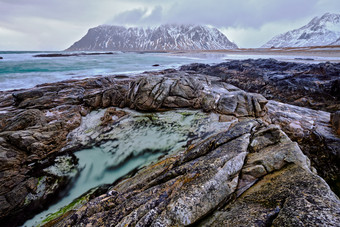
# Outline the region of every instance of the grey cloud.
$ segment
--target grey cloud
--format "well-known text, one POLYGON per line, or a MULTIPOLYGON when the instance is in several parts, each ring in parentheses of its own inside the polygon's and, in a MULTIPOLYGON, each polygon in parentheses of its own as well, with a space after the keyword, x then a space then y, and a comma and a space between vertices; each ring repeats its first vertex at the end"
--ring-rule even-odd
POLYGON ((88 24, 88 20, 92 18, 95 19, 96 15, 98 14, 97 9, 99 12, 100 6, 94 1, 85 0, 83 1, 77 1, 61 0, 57 1, 53 0, 49 1, 43 0, 18 0, 14 1, 4 0, 0 0, 0 20, 10 20, 14 18, 21 18, 32 17, 30 18, 52 19, 62 21, 75 22, 79 22, 86 21, 88 24))
MULTIPOLYGON (((143 8, 133 9, 122 13, 116 16, 110 21, 113 23, 130 24, 137 25, 171 23, 209 24, 219 27, 234 27, 257 28, 261 27, 264 23, 288 20, 293 20, 305 17, 316 11, 315 5, 322 0, 290 0, 280 1, 258 0, 257 1, 251 0, 231 0, 227 1, 223 0, 206 1, 188 0, 185 1, 173 0, 166 3, 171 7, 163 8, 158 0, 158 5, 154 6, 151 15, 146 16, 147 12, 150 8, 143 8)), ((130 0, 131 3, 136 0, 130 0)))
POLYGON ((162 21, 163 13, 163 8, 160 6, 156 6, 152 11, 150 15, 146 16, 143 20, 144 20, 144 23, 149 24, 153 24, 153 23, 162 21))
POLYGON ((201 2, 191 0, 178 2, 163 16, 168 22, 175 22, 198 23, 209 24, 217 26, 230 26, 232 27, 237 26, 257 28, 270 21, 278 21, 288 19, 293 20, 308 15, 318 0, 294 0, 276 1, 260 0, 226 1, 222 0, 210 1, 199 1, 201 2))
POLYGON ((110 21, 107 23, 120 24, 136 24, 136 23, 140 24, 143 17, 146 14, 147 10, 148 9, 132 9, 134 10, 129 10, 117 15, 110 21))
MULTIPOLYGON (((122 25, 136 25, 151 26, 166 23, 208 24, 231 31, 238 31, 238 35, 242 34, 244 43, 252 39, 252 33, 259 31, 258 36, 259 41, 263 30, 263 41, 269 40, 268 34, 273 35, 269 32, 262 29, 277 26, 277 30, 284 29, 279 26, 289 27, 300 26, 316 16, 320 16, 326 12, 340 13, 340 0, 212 0, 208 1, 204 0, 102 0, 98 1, 86 0, 0 0, 0 49, 14 49, 23 47, 22 40, 36 40, 36 43, 44 44, 44 48, 48 45, 53 49, 63 49, 82 36, 91 27, 106 23, 122 25)), ((41 44, 36 46, 27 48, 40 48, 41 44)), ((33 42, 27 42, 28 46, 33 42)))
POLYGON ((157 6, 152 9, 152 10, 150 14, 148 14, 148 10, 145 8, 142 9, 140 8, 126 11, 117 15, 111 20, 105 23, 123 25, 129 24, 127 25, 152 25, 160 23, 160 22, 162 18, 162 11, 163 11, 161 6, 157 6))

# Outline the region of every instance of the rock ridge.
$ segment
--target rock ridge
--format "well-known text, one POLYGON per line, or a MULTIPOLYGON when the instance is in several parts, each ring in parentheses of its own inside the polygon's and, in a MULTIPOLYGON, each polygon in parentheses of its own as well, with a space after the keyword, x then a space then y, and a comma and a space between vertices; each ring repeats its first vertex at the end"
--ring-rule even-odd
POLYGON ((271 101, 266 105, 269 109, 268 114, 269 118, 268 121, 281 126, 283 131, 287 133, 292 140, 298 142, 303 151, 311 160, 313 166, 317 168, 319 174, 332 186, 333 190, 340 194, 339 173, 340 153, 339 149, 340 145, 339 137, 335 135, 336 127, 332 130, 330 123, 330 112, 335 112, 340 109, 340 85, 339 81, 340 63, 333 63, 306 64, 287 62, 282 62, 272 59, 250 59, 241 61, 237 60, 214 65, 198 64, 193 64, 180 67, 183 71, 194 74, 199 73, 219 77, 224 81, 234 85, 246 91, 262 94, 266 98, 271 101))

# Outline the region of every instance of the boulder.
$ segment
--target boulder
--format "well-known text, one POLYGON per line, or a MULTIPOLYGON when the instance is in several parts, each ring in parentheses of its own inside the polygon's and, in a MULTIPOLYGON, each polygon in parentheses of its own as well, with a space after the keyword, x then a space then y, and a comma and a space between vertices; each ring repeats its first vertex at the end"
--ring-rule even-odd
POLYGON ((190 77, 186 75, 174 75, 170 74, 162 77, 154 76, 144 77, 131 84, 126 103, 129 103, 129 107, 134 109, 148 111, 164 108, 201 108, 206 111, 212 111, 227 115, 234 115, 238 117, 247 116, 259 117, 264 115, 266 111, 265 105, 267 101, 262 95, 247 93, 234 87, 229 88, 227 84, 222 83, 218 86, 213 86, 209 80, 215 81, 211 77, 207 81, 207 77, 198 75, 194 77, 190 77))

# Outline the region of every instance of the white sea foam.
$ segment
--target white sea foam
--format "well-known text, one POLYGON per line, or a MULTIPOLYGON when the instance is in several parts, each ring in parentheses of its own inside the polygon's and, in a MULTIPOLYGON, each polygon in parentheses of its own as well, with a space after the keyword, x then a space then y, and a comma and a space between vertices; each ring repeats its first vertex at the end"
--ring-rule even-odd
POLYGON ((107 55, 89 55, 62 57, 49 57, 45 58, 34 57, 34 55, 41 54, 36 52, 0 52, 0 54, 3 58, 0 62, 0 90, 7 90, 33 87, 40 84, 72 79, 80 79, 97 76, 103 76, 117 74, 125 74, 138 73, 146 71, 158 70, 168 68, 176 68, 181 65, 201 61, 194 58, 179 56, 172 56, 162 53, 118 53, 107 55), (160 66, 154 68, 155 63, 160 66))

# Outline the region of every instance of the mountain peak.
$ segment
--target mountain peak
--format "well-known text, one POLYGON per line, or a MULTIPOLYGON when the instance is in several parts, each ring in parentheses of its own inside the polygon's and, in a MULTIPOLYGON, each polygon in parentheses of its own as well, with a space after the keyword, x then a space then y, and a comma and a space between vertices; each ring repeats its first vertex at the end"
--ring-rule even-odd
POLYGON ((282 34, 276 36, 261 47, 295 47, 318 46, 332 45, 336 40, 340 38, 340 14, 330 13, 326 13, 320 17, 316 17, 311 20, 308 24, 298 29, 292 30, 282 34))
POLYGON ((71 51, 104 51, 108 50, 127 51, 160 51, 183 50, 205 50, 228 49, 232 49, 237 48, 236 44, 229 41, 228 38, 217 29, 211 27, 199 25, 164 24, 153 28, 131 27, 116 26, 110 25, 101 25, 90 29, 86 35, 66 50, 71 51))

